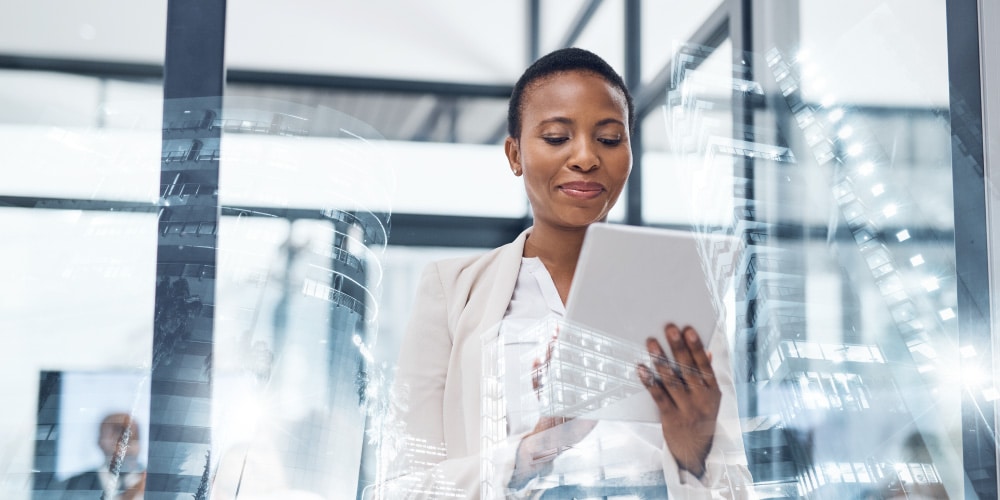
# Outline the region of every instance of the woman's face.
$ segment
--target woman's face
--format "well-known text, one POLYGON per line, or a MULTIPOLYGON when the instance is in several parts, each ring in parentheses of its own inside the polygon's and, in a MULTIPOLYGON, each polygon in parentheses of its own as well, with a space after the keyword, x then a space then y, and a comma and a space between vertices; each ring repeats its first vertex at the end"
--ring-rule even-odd
POLYGON ((594 222, 604 220, 623 189, 632 165, 630 139, 627 124, 627 107, 623 92, 597 75, 589 72, 573 71, 550 75, 531 84, 526 90, 522 103, 521 138, 507 138, 505 149, 514 175, 523 175, 528 198, 531 204, 536 225, 549 225, 559 229, 583 228, 594 222))

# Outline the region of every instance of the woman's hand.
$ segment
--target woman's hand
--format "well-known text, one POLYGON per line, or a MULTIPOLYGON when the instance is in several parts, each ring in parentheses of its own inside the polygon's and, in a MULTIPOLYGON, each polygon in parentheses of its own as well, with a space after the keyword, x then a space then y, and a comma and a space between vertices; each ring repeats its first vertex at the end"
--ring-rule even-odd
MULTIPOLYGON (((580 419, 561 417, 541 416, 532 431, 523 437, 517 451, 513 476, 510 485, 515 488, 520 488, 532 478, 546 473, 551 469, 552 461, 560 454, 584 439, 596 425, 597 420, 580 419)), ((547 345, 545 362, 535 359, 532 368, 532 385, 537 396, 542 388, 543 373, 550 364, 555 337, 547 345)))
POLYGON ((690 327, 685 327, 683 333, 676 325, 670 324, 665 327, 665 335, 674 357, 675 363, 671 363, 666 357, 660 343, 654 338, 647 339, 647 348, 653 360, 655 374, 646 366, 640 363, 638 372, 641 382, 646 386, 658 407, 664 440, 679 466, 699 478, 704 474, 706 458, 711 448, 721 401, 721 393, 711 363, 711 354, 705 350, 696 331, 690 327))
POLYGON ((546 473, 551 469, 553 460, 565 451, 573 447, 587 436, 598 421, 585 419, 557 417, 541 417, 532 432, 523 437, 516 454, 514 473, 512 478, 511 485, 519 488, 532 478, 546 473))

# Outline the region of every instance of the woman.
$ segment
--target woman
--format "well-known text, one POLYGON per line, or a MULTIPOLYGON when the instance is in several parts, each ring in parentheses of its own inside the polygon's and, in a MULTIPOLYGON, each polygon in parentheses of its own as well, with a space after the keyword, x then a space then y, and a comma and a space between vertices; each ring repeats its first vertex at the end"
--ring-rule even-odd
MULTIPOLYGON (((587 226, 604 221, 624 187, 632 165, 630 135, 635 119, 631 96, 620 76, 604 61, 588 51, 572 48, 555 51, 530 65, 515 86, 509 106, 505 151, 513 175, 523 177, 535 224, 511 243, 480 256, 432 263, 421 280, 413 315, 402 346, 396 382, 404 402, 401 418, 410 446, 400 453, 411 460, 410 473, 395 484, 408 492, 433 497, 479 497, 482 434, 480 424, 482 342, 502 331, 511 332, 563 311, 587 226)), ((624 447, 653 458, 660 484, 676 496, 740 496, 749 483, 738 426, 719 425, 720 406, 728 417, 735 417, 735 402, 724 344, 714 345, 715 358, 705 350, 693 329, 667 325, 662 333, 678 362, 699 368, 697 374, 680 377, 665 363, 639 367, 640 377, 660 409, 661 423, 652 439, 644 430, 579 420, 562 423, 543 418, 525 429, 509 418, 512 446, 500 460, 500 493, 519 494, 543 488, 545 476, 557 473, 561 454, 573 447, 617 433, 628 434, 624 447)), ((647 346, 652 355, 663 359, 663 345, 651 336, 647 346)))

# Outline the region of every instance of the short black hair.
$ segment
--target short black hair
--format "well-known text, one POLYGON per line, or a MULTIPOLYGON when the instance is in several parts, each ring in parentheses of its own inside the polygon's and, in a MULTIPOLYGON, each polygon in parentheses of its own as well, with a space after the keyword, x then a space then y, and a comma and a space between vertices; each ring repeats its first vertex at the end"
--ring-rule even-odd
POLYGON ((604 78, 607 82, 620 89, 624 95, 627 107, 627 124, 630 132, 634 129, 635 115, 633 99, 622 77, 603 59, 592 52, 580 48, 571 47, 556 50, 538 59, 526 69, 514 86, 508 107, 507 127, 509 136, 519 138, 521 131, 521 120, 523 99, 526 89, 536 81, 558 73, 576 71, 589 72, 604 78))

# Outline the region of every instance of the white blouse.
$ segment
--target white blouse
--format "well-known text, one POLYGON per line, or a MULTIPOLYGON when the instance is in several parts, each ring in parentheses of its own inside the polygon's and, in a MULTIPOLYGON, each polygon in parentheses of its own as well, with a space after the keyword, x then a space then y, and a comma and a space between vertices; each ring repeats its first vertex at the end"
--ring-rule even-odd
POLYGON ((504 341, 504 353, 506 364, 504 384, 507 409, 508 431, 510 435, 523 434, 533 429, 539 417, 539 410, 530 379, 530 374, 534 358, 533 353, 537 353, 539 344, 548 339, 538 338, 539 330, 535 327, 545 318, 551 316, 562 318, 565 313, 565 308, 552 279, 544 265, 538 257, 523 257, 522 262, 510 303, 500 324, 500 333, 504 341))
MULTIPOLYGON (((565 307, 550 275, 538 257, 524 257, 510 303, 500 325, 500 332, 504 339, 505 371, 505 398, 507 406, 508 435, 515 436, 530 432, 538 421, 540 409, 531 384, 530 373, 534 359, 541 350, 538 344, 549 339, 538 337, 545 334, 535 326, 548 317, 562 318, 565 314, 565 307)), ((650 472, 662 484, 663 451, 659 425, 601 421, 584 439, 562 454, 553 461, 553 470, 547 477, 536 480, 531 486, 537 488, 547 485, 572 484, 576 483, 587 485, 596 477, 634 477, 635 481, 649 485, 650 472)), ((698 481, 688 474, 691 480, 698 481)))

